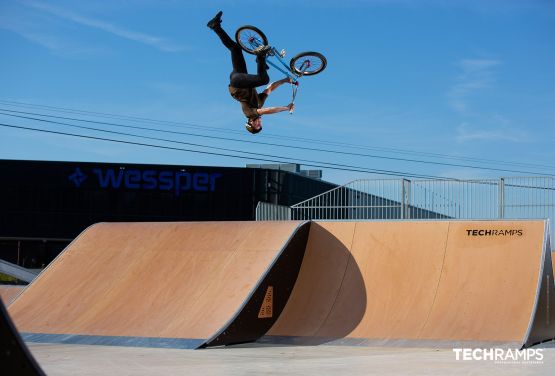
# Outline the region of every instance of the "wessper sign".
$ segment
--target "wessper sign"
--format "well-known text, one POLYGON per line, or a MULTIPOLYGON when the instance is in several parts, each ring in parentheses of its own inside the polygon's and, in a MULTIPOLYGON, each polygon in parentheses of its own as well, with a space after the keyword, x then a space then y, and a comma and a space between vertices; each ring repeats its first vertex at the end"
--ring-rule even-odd
MULTIPOLYGON (((162 170, 146 169, 148 170, 120 168, 94 168, 90 170, 95 178, 100 188, 107 189, 115 189, 122 188, 134 190, 151 190, 174 191, 176 196, 188 191, 203 192, 212 192, 216 190, 218 182, 222 175, 221 173, 195 172, 162 170)), ((68 177, 78 188, 86 180, 91 178, 86 174, 79 167, 68 177)))

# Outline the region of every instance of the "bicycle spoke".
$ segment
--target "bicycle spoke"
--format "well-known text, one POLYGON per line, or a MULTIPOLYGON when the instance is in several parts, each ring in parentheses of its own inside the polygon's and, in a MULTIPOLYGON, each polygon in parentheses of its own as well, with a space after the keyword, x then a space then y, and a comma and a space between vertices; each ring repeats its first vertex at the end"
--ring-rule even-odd
POLYGON ((262 43, 256 34, 251 32, 252 33, 246 33, 244 34, 244 38, 242 38, 242 41, 244 45, 249 46, 253 49, 254 49, 258 47, 263 44, 262 43))
POLYGON ((322 60, 319 58, 314 56, 310 56, 303 59, 299 59, 296 64, 295 64, 299 72, 312 72, 317 71, 321 68, 322 64, 322 60))
POLYGON ((254 50, 259 47, 267 44, 267 40, 265 36, 261 31, 256 28, 252 26, 245 26, 238 29, 236 33, 236 40, 245 51, 249 53, 253 54, 254 50))

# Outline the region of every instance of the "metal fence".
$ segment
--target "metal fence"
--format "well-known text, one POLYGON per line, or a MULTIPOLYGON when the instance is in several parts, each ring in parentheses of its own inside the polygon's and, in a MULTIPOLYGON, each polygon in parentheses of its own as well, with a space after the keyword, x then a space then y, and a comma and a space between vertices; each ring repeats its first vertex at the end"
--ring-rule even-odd
POLYGON ((256 209, 255 216, 256 221, 267 220, 289 220, 292 218, 291 211, 290 207, 270 203, 262 202, 258 202, 256 209))
POLYGON ((409 180, 405 179, 357 180, 336 188, 292 206, 289 217, 284 219, 283 208, 279 219, 273 213, 274 209, 268 207, 257 219, 332 220, 375 219, 379 220, 394 219, 510 219, 555 218, 555 178, 547 177, 513 177, 509 178, 474 180, 409 180))

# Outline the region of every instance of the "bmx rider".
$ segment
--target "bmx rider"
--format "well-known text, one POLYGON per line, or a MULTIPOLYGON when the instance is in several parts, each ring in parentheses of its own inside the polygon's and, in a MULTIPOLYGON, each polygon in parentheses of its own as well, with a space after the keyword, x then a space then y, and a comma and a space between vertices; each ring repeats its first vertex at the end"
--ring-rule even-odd
POLYGON ((286 106, 270 107, 262 107, 271 92, 284 83, 292 83, 288 77, 281 80, 270 83, 262 93, 256 92, 256 87, 269 84, 269 77, 267 72, 266 57, 271 48, 268 46, 261 46, 255 50, 257 57, 257 75, 248 74, 246 64, 241 47, 225 32, 221 26, 221 22, 222 10, 213 18, 206 25, 216 33, 224 45, 230 50, 231 54, 233 69, 230 75, 229 92, 233 98, 240 102, 243 112, 247 118, 245 126, 250 133, 256 134, 262 130, 262 115, 271 114, 286 111, 291 111, 295 108, 293 102, 286 106))

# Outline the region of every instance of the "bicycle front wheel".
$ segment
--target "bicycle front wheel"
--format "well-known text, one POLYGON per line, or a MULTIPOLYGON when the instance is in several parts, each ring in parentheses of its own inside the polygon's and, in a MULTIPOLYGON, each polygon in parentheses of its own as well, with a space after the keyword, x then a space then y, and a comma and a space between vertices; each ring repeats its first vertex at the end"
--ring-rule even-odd
POLYGON ((297 55, 291 59, 290 63, 290 67, 293 72, 301 76, 306 75, 315 75, 323 71, 327 65, 327 61, 325 57, 321 53, 315 52, 304 52, 297 55))
POLYGON ((241 47, 244 51, 250 54, 254 54, 254 50, 258 47, 264 45, 268 45, 268 41, 266 37, 263 32, 259 29, 250 25, 246 25, 241 27, 236 31, 235 38, 237 42, 241 47))

